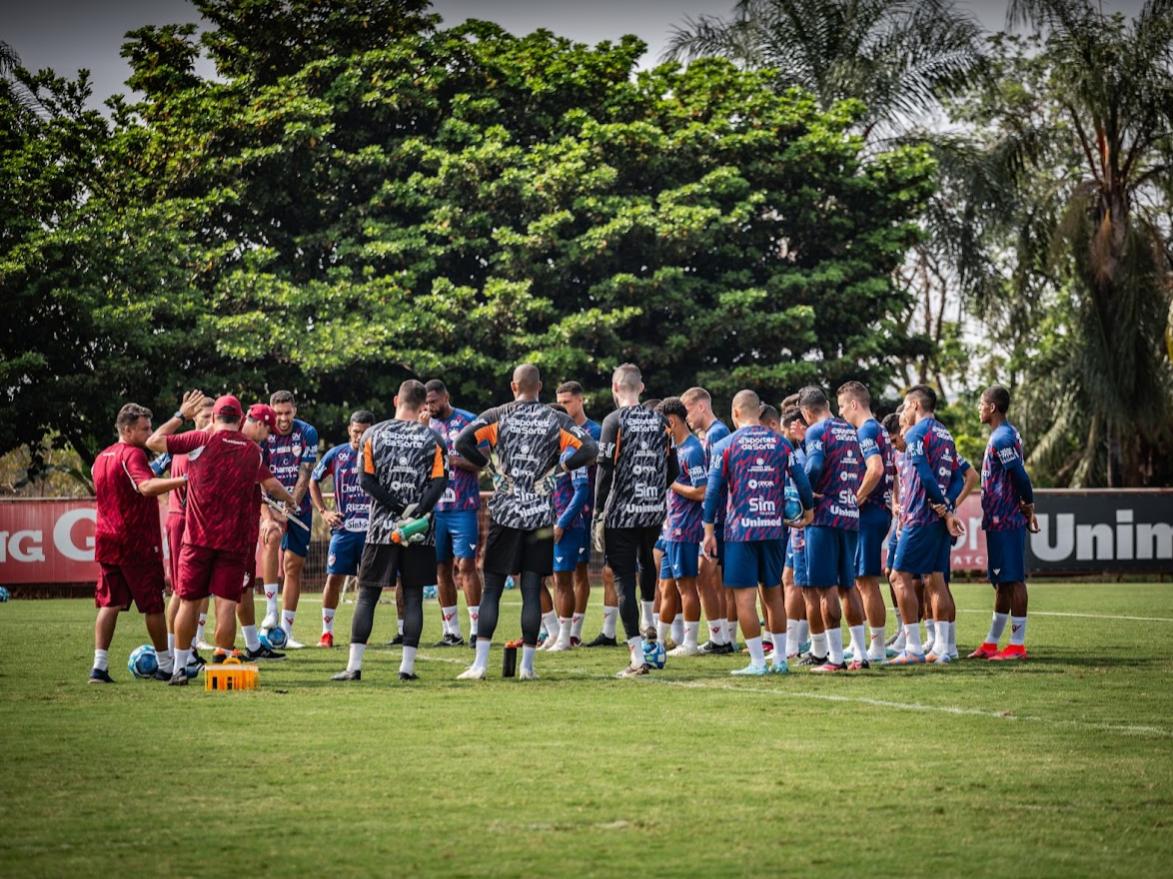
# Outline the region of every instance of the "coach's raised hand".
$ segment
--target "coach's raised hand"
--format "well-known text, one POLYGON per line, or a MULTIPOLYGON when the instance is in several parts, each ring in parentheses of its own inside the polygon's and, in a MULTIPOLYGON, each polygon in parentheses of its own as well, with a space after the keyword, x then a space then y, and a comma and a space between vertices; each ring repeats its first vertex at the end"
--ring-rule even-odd
POLYGON ((193 389, 186 392, 183 396, 178 412, 186 420, 192 420, 205 403, 206 397, 199 389, 193 389))

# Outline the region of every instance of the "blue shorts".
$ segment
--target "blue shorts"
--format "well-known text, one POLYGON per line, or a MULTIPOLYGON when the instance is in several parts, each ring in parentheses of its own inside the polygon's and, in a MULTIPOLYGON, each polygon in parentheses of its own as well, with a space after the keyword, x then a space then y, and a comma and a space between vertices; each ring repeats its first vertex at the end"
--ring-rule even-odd
POLYGON ((898 522, 892 529, 887 542, 887 553, 885 563, 886 570, 894 570, 895 561, 900 531, 900 526, 898 522))
POLYGON ((730 541, 725 544, 725 561, 723 569, 723 585, 730 588, 753 588, 761 585, 768 588, 780 586, 785 558, 785 542, 781 538, 774 540, 748 541, 730 541))
POLYGON ((994 585, 1021 582, 1026 582, 1025 560, 1026 556, 1026 528, 1019 528, 1010 530, 986 531, 988 580, 994 585))
POLYGON ((479 539, 479 529, 478 514, 476 510, 455 510, 453 511, 440 511, 435 514, 435 550, 437 563, 448 563, 454 558, 461 559, 475 558, 479 539))
POLYGON ((861 512, 859 534, 855 558, 856 577, 880 577, 883 571, 882 557, 884 545, 891 525, 892 515, 871 505, 866 505, 861 512))
POLYGON ((570 528, 563 532, 562 539, 554 544, 554 553, 553 572, 573 572, 581 564, 585 564, 589 561, 590 539, 588 530, 584 527, 570 528))
POLYGON ((699 543, 687 542, 675 542, 669 541, 665 543, 666 548, 661 566, 661 579, 676 579, 697 577, 699 568, 699 543))
POLYGON ((804 587, 809 585, 809 573, 807 560, 805 535, 800 540, 792 532, 788 547, 789 557, 787 565, 793 569, 794 582, 796 586, 804 587))
POLYGON ((804 586, 819 588, 841 587, 848 588, 854 586, 856 549, 859 535, 858 531, 826 526, 808 526, 805 530, 806 545, 805 550, 808 572, 807 581, 804 586))
POLYGON ((952 542, 944 521, 936 521, 925 525, 915 526, 904 526, 900 531, 893 570, 922 576, 938 572, 948 574, 950 567, 950 553, 952 542))
POLYGON ((356 532, 340 530, 332 533, 329 545, 326 571, 327 575, 337 575, 352 576, 357 575, 358 566, 365 542, 365 532, 356 532))
POLYGON ((299 512, 297 516, 298 520, 309 526, 309 530, 301 528, 294 523, 287 523, 285 533, 282 539, 280 547, 282 551, 289 552, 304 559, 308 554, 308 550, 312 529, 313 512, 312 508, 307 512, 299 512))

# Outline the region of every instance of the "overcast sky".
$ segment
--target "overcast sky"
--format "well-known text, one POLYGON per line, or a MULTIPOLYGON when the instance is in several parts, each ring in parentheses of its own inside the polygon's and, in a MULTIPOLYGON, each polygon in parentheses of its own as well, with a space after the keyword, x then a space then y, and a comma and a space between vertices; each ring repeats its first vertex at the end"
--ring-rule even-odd
MULTIPOLYGON (((109 95, 122 91, 130 69, 118 53, 126 31, 145 25, 198 21, 198 15, 188 0, 0 0, 0 38, 14 47, 27 68, 51 67, 60 74, 72 76, 80 67, 91 70, 95 104, 100 105, 109 95)), ((709 2, 702 0, 527 0, 436 0, 434 7, 449 26, 472 16, 492 20, 518 35, 543 27, 578 41, 592 44, 634 32, 650 46, 641 63, 646 67, 657 62, 673 27, 687 17, 705 13, 724 15, 733 7, 732 0, 709 2)), ((988 29, 1000 29, 1004 23, 1006 0, 965 0, 959 4, 971 10, 988 29)), ((1104 7, 1134 13, 1143 0, 1105 0, 1104 7)), ((206 62, 199 72, 210 75, 212 69, 206 62)))

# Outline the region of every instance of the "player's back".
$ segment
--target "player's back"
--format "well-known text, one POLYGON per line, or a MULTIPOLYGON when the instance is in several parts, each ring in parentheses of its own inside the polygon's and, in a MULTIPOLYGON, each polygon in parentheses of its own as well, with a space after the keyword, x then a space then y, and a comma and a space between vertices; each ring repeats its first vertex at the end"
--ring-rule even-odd
POLYGON ((600 447, 600 455, 609 455, 613 468, 611 489, 608 495, 605 523, 610 528, 636 528, 661 527, 666 513, 668 455, 672 452, 667 422, 661 414, 640 405, 622 407, 606 417, 603 427, 604 445, 600 447))
POLYGON ((159 508, 157 499, 140 495, 136 484, 152 476, 147 456, 143 449, 119 441, 96 455, 92 471, 96 500, 95 557, 98 562, 113 564, 155 557, 161 550, 161 534, 159 524, 159 508))
POLYGON ((716 448, 712 466, 720 469, 725 478, 727 495, 725 529, 725 540, 738 542, 745 541, 782 540, 786 535, 785 512, 785 490, 793 454, 791 445, 781 436, 762 425, 750 425, 737 430, 716 448))
MULTIPOLYGON (((403 509, 419 502, 429 480, 445 475, 446 469, 446 452, 439 436, 428 427, 410 419, 391 419, 375 425, 364 435, 362 443, 363 470, 376 478, 383 487, 388 490, 400 506, 400 510, 389 509, 376 499, 370 501, 367 537, 369 543, 391 544, 393 532, 403 509)), ((425 543, 432 542, 433 528, 430 524, 425 543)))
POLYGON ((807 428, 805 444, 808 457, 822 455, 822 465, 818 480, 811 486, 817 500, 812 526, 859 530, 859 510, 856 498, 856 492, 862 480, 863 458, 858 435, 854 427, 840 418, 830 416, 807 428))
POLYGON ((256 503, 256 483, 262 475, 263 457, 259 445, 235 430, 195 431, 168 439, 189 438, 200 445, 188 452, 188 484, 185 543, 223 551, 239 550, 243 535, 250 534, 259 512, 256 503))
POLYGON ((896 468, 893 448, 889 434, 879 421, 873 418, 863 423, 857 431, 861 453, 865 462, 872 453, 878 454, 882 462, 883 472, 880 482, 865 499, 862 511, 887 514, 891 511, 892 495, 896 477, 896 468))
POLYGON ((1018 431, 1008 422, 1004 422, 992 431, 983 458, 981 476, 981 502, 983 513, 983 530, 1010 530, 1025 527, 1026 519, 1020 508, 1018 492, 1010 476, 1010 468, 1023 466, 1023 444, 1018 431))

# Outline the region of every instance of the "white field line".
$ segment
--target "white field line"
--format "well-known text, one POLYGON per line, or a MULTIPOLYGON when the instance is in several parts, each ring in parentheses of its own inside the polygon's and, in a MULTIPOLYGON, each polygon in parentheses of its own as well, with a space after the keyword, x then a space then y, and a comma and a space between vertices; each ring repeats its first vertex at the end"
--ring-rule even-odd
MULTIPOLYGON (((1173 618, 1100 614, 1065 612, 1053 612, 1029 610, 1028 616, 1042 616, 1113 620, 1150 622, 1162 622, 1173 623, 1173 618)), ((980 609, 958 608, 958 612, 991 614, 991 609, 980 609)))

